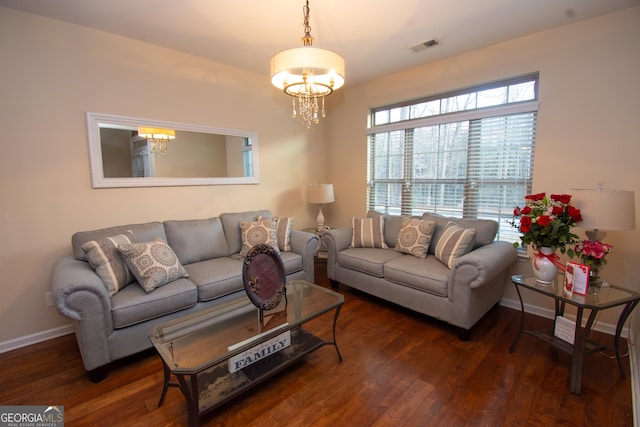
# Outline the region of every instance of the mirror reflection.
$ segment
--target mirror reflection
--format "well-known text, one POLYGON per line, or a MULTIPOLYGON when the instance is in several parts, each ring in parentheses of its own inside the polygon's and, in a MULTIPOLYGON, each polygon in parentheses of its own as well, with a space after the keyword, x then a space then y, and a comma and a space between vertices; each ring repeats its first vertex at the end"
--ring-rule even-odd
POLYGON ((89 139, 93 181, 94 187, 112 187, 186 185, 253 184, 258 183, 256 166, 257 152, 257 137, 254 132, 231 130, 119 116, 110 116, 88 113, 89 139))

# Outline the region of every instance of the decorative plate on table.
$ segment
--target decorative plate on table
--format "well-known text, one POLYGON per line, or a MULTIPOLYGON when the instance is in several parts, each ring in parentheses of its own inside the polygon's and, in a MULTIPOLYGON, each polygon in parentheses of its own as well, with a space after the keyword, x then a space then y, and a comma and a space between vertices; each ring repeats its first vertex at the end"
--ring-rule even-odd
POLYGON ((264 244, 258 244, 253 246, 245 257, 243 264, 243 281, 246 292, 249 298, 255 306, 263 310, 270 310, 276 307, 280 302, 286 291, 286 276, 283 263, 279 255, 272 246, 264 244))

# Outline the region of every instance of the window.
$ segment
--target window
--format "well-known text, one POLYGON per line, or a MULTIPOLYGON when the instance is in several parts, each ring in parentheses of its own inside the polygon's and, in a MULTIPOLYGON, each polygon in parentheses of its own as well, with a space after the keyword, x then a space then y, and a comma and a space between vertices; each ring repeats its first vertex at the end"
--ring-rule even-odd
POLYGON ((251 138, 243 138, 243 142, 242 151, 243 162, 244 176, 249 177, 253 176, 253 160, 252 143, 251 138))
POLYGON ((514 207, 522 203, 523 197, 531 192, 538 97, 538 73, 399 104, 372 109, 368 134, 368 208, 391 214, 420 215, 424 212, 433 212, 452 217, 494 219, 500 224, 497 239, 515 242, 519 237, 519 232, 506 221, 512 219, 514 207))

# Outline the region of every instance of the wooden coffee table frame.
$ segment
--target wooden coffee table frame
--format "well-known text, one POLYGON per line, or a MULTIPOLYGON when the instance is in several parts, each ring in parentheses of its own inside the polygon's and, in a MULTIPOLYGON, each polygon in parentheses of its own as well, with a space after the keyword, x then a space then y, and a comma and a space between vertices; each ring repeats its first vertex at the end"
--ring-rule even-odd
MULTIPOLYGON (((178 387, 185 398, 188 411, 189 426, 198 426, 201 416, 212 411, 240 394, 284 370, 305 356, 326 345, 334 346, 340 363, 342 359, 336 340, 336 323, 345 298, 341 294, 303 281, 294 281, 287 284, 287 306, 282 308, 279 319, 270 329, 261 327, 259 310, 246 298, 232 301, 180 319, 176 319, 154 327, 148 335, 161 356, 164 373, 164 385, 158 406, 162 405, 169 387, 178 387), (248 328, 255 337, 249 337, 246 344, 220 354, 205 355, 193 365, 178 363, 179 351, 194 352, 200 340, 215 339, 224 334, 219 328, 227 324, 248 328), (269 340, 287 331, 291 331, 291 345, 284 349, 233 373, 229 373, 228 362, 230 358, 269 340), (334 310, 332 333, 334 339, 326 341, 301 327, 307 322, 334 310), (313 294, 325 301, 313 305, 313 294), (175 351, 173 344, 180 342, 183 349, 175 351), (204 324, 213 319, 212 324, 200 328, 197 323, 204 324), (302 292, 308 297, 295 297, 302 292), (181 341, 191 341, 185 346, 181 341), (171 381, 173 375, 178 381, 171 381), (255 314, 255 322, 250 320, 255 314)), ((265 319, 269 319, 269 312, 264 312, 265 319)))

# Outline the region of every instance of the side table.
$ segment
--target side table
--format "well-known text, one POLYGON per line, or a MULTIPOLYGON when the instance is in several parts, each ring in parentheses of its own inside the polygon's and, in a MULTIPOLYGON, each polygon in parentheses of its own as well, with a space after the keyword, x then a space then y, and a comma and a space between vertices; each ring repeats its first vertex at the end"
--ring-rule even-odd
POLYGON ((615 352, 619 368, 623 378, 628 377, 622 364, 619 347, 620 335, 622 328, 628 317, 640 300, 640 293, 613 286, 603 287, 597 295, 578 295, 566 296, 563 292, 563 277, 559 274, 550 286, 537 283, 533 276, 514 275, 511 279, 516 289, 521 304, 521 318, 519 331, 508 352, 513 352, 522 334, 527 333, 533 335, 560 350, 572 354, 571 371, 571 393, 580 394, 583 362, 584 355, 599 351, 607 347, 588 338, 592 328, 598 312, 604 310, 619 306, 624 306, 618 320, 614 340, 615 352), (525 310, 520 288, 533 291, 554 299, 555 307, 555 316, 563 316, 567 304, 575 306, 577 310, 575 325, 575 332, 573 345, 555 336, 554 332, 556 319, 554 317, 554 328, 539 330, 524 330, 524 324, 525 310), (585 328, 581 327, 584 309, 589 309, 590 313, 585 328))
POLYGON ((303 229, 303 231, 316 234, 320 239, 320 245, 315 255, 316 259, 325 260, 327 259, 327 250, 322 241, 322 237, 326 231, 330 229, 330 227, 325 226, 321 229, 317 228, 309 228, 303 229))

